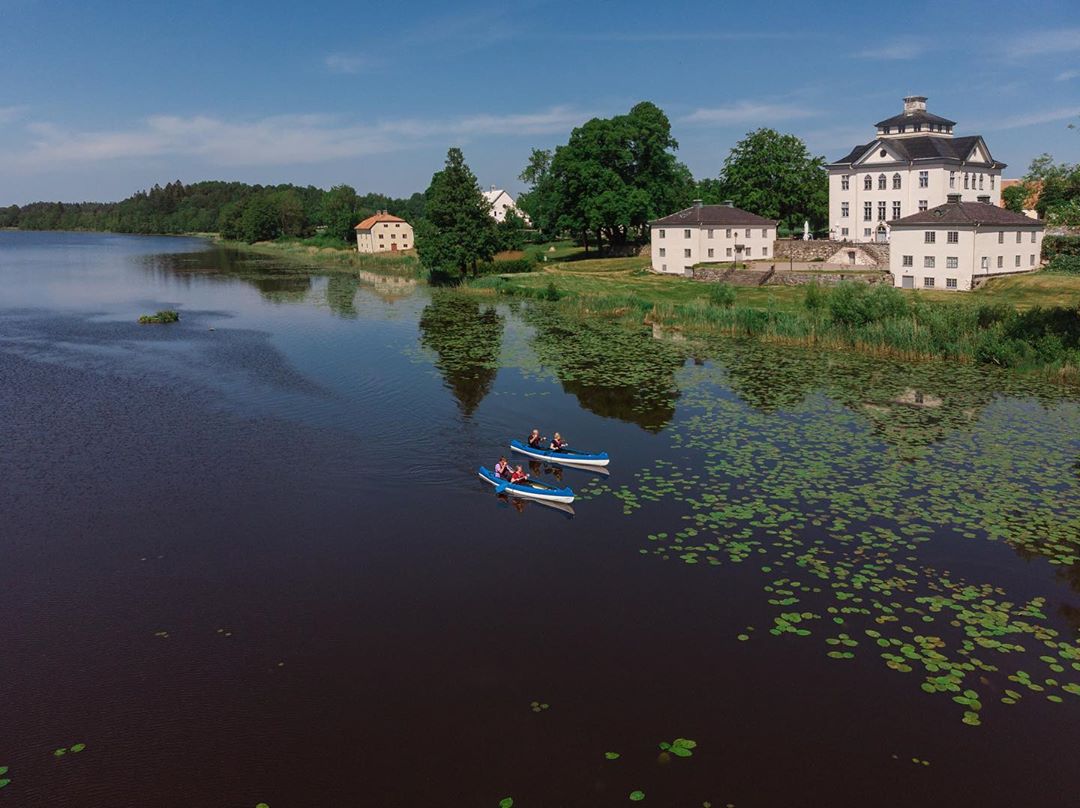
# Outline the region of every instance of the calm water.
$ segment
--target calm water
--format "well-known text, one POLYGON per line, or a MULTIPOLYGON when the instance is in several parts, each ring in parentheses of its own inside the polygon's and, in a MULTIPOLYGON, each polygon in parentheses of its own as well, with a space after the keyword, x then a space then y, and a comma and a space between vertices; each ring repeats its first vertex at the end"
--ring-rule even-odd
POLYGON ((625 805, 634 789, 659 806, 1076 805, 1080 704, 1080 405, 1070 392, 970 369, 893 364, 726 342, 699 345, 640 331, 560 321, 554 311, 431 292, 400 279, 314 275, 182 239, 0 231, 0 765, 9 767, 0 806, 442 806, 572 806, 625 805), (574 515, 496 497, 474 474, 533 424, 614 454, 610 478, 566 470, 562 479, 580 492, 574 515), (658 757, 658 744, 682 737, 698 742, 691 758, 658 757), (138 315, 175 307, 178 325, 136 326, 138 315))

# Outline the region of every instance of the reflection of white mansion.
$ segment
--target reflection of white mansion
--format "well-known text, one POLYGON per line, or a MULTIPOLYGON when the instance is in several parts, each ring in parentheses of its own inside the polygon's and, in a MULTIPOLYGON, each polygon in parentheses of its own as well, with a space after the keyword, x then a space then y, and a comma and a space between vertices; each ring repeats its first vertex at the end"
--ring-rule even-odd
POLYGON ((877 138, 869 143, 855 147, 848 155, 829 165, 829 226, 832 239, 860 242, 889 240, 890 222, 944 204, 949 194, 960 194, 962 201, 999 203, 1001 190, 1001 173, 1005 165, 993 159, 982 136, 953 137, 954 122, 927 112, 925 96, 911 96, 904 99, 904 112, 877 123, 877 138))

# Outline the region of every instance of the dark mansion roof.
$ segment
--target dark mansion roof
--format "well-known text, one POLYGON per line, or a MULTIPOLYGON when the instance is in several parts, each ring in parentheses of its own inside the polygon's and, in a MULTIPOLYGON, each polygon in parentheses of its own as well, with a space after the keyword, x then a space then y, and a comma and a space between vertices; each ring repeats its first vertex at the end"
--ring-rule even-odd
POLYGON ((901 227, 906 225, 915 226, 984 225, 994 227, 1028 227, 1040 229, 1044 227, 1044 223, 1007 209, 983 202, 948 202, 925 211, 921 211, 891 222, 892 228, 901 227))
MULTIPOLYGON (((873 148, 884 147, 893 151, 902 159, 911 162, 923 160, 961 163, 965 161, 975 147, 983 139, 978 135, 960 137, 920 136, 901 138, 879 138, 867 144, 857 146, 847 155, 831 164, 835 166, 852 165, 873 148)), ((1004 168, 1005 164, 991 159, 990 166, 994 168, 1004 168)))
POLYGON ((918 124, 928 124, 943 125, 949 127, 954 126, 956 122, 947 119, 922 110, 917 110, 910 112, 904 112, 879 122, 875 125, 879 128, 886 127, 903 126, 918 124))
POLYGON ((649 222, 654 226, 735 226, 771 227, 777 225, 774 221, 729 205, 697 205, 680 211, 671 215, 649 222))

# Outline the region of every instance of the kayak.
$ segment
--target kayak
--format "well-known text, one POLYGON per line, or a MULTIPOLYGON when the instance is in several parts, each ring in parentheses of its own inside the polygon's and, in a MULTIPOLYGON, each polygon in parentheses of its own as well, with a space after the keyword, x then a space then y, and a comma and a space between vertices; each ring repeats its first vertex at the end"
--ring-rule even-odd
POLYGON ((574 499, 574 492, 569 488, 557 488, 541 482, 529 480, 519 483, 511 483, 500 478, 484 466, 479 468, 478 474, 481 478, 498 488, 505 486, 502 491, 518 496, 530 498, 539 501, 570 504, 574 499))
POLYGON ((607 466, 610 458, 606 452, 594 453, 580 452, 569 449, 557 450, 535 449, 517 440, 512 440, 509 447, 514 451, 538 459, 559 463, 590 466, 607 466))

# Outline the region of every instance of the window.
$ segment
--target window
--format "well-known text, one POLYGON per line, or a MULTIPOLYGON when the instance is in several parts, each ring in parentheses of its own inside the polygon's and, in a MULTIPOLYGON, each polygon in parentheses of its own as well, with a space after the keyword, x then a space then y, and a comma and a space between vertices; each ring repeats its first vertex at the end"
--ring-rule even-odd
POLYGON ((989 270, 989 256, 983 256, 980 262, 980 266, 982 270, 989 270))
POLYGON ((707 230, 707 238, 709 239, 713 239, 714 237, 714 230, 710 228, 710 229, 707 230))
POLYGON ((868 202, 864 202, 864 215, 863 217, 864 221, 872 221, 872 203, 867 201, 868 202))
POLYGON ((1020 244, 1022 240, 1022 233, 1019 231, 1017 231, 1016 236, 1016 244, 1020 244))
POLYGON ((956 189, 956 171, 949 171, 949 189, 956 189))
POLYGON ((929 172, 924 170, 919 172, 919 188, 927 188, 929 184, 929 172))
POLYGON ((745 232, 745 238, 750 238, 751 236, 751 229, 746 227, 745 232))
POLYGON ((659 257, 662 257, 660 258, 666 257, 666 248, 662 247, 660 248, 659 249, 659 257))
POLYGON ((1035 266, 1035 255, 1031 253, 1029 260, 1029 266, 1035 266))
POLYGON ((882 148, 879 152, 879 156, 883 158, 885 158, 886 157, 888 153, 886 149, 882 148))
POLYGON ((952 244, 958 243, 958 231, 947 231, 947 243, 952 244))
POLYGON ((684 257, 686 258, 690 258, 692 254, 692 250, 690 249, 684 249, 684 257))
POLYGON ((726 238, 731 238, 732 236, 732 229, 727 227, 726 232, 726 238))
POLYGON ((1004 235, 1005 235, 1003 231, 998 232, 998 243, 1003 245, 1004 241, 1004 235))
POLYGON ((901 175, 898 173, 894 173, 892 180, 892 189, 897 190, 901 188, 901 175))
POLYGON ((751 254, 752 248, 748 245, 745 249, 745 254, 747 258, 749 258, 751 254))
POLYGON ((921 212, 928 210, 928 204, 927 200, 919 200, 918 205, 918 210, 921 212))
POLYGON ((1003 256, 999 255, 997 258, 997 268, 1003 268, 1003 256))
POLYGON ((691 230, 689 229, 684 229, 684 238, 687 239, 691 238, 691 230))
POLYGON ((936 243, 936 231, 924 231, 924 243, 929 244, 936 243))
POLYGON ((901 218, 901 203, 897 201, 892 202, 892 219, 897 219, 901 218))
MULTIPOLYGON (((767 232, 767 228, 762 228, 761 234, 762 238, 767 238, 768 234, 767 232)), ((1034 242, 1034 237, 1033 240, 1034 242)))
POLYGON ((957 289, 957 278, 946 278, 946 288, 951 289, 957 289))
POLYGON ((660 229, 658 237, 661 238, 665 238, 666 234, 666 232, 664 229, 660 229))
POLYGON ((984 179, 985 175, 981 173, 978 176, 978 184, 979 190, 984 190, 984 179))
POLYGON ((883 201, 879 201, 878 204, 877 217, 879 221, 885 220, 886 216, 886 203, 883 201))
POLYGON ((903 255, 902 258, 902 267, 913 267, 913 255, 903 255))
POLYGON ((667 266, 666 264, 662 264, 662 269, 661 267, 662 272, 666 272, 667 270, 667 266))
POLYGON ((901 133, 905 133, 906 129, 906 125, 900 125, 898 128, 898 133, 903 134, 901 133))
POLYGON ((872 236, 872 232, 871 228, 864 228, 863 233, 864 238, 868 238, 872 236))
POLYGON ((964 174, 964 190, 969 189, 969 175, 966 171, 964 174))
POLYGON ((995 175, 991 174, 990 177, 990 189, 994 191, 995 185, 995 175))
POLYGON ((763 257, 767 257, 768 255, 768 247, 766 246, 762 248, 762 253, 763 257))
POLYGON ((1031 237, 1030 239, 1031 243, 1036 243, 1036 232, 1032 231, 1030 235, 1031 237))
POLYGON ((946 269, 958 269, 958 257, 946 257, 946 269))
POLYGON ((714 257, 714 249, 712 248, 708 248, 707 253, 707 257, 712 258, 714 257))
POLYGON ((727 246, 726 251, 726 256, 731 258, 732 254, 732 248, 727 246))
POLYGON ((395 223, 394 226, 396 228, 400 228, 400 223, 395 223))
POLYGON ((841 217, 845 218, 849 217, 849 203, 844 201, 841 205, 841 217))
POLYGON ((917 122, 914 126, 914 131, 918 132, 922 131, 922 124, 917 122))
POLYGON ((887 180, 885 174, 880 174, 878 178, 878 190, 886 190, 887 186, 887 180))
POLYGON ((380 233, 379 235, 379 239, 383 239, 384 238, 384 234, 380 233))
POLYGON ((935 268, 936 262, 934 256, 924 256, 924 268, 935 268))
POLYGON ((934 277, 924 277, 924 282, 923 284, 924 288, 932 288, 935 286, 934 277))
POLYGON ((850 179, 849 175, 841 175, 841 190, 849 190, 850 183, 850 179))
POLYGON ((869 174, 864 177, 864 190, 872 190, 873 185, 872 178, 869 174))
POLYGON ((846 238, 849 234, 849 228, 845 227, 841 228, 841 235, 846 238))
POLYGON ((1021 256, 1016 254, 1015 259, 1015 267, 1019 268, 1021 265, 1021 256))

